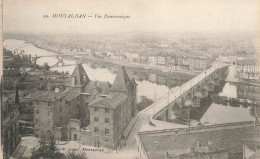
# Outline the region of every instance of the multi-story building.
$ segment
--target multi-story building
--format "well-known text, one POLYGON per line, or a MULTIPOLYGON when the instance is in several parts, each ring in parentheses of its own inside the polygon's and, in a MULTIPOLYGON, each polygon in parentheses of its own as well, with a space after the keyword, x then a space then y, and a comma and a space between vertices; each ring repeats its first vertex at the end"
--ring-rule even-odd
POLYGON ((102 97, 98 97, 88 105, 89 110, 90 114, 90 124, 82 134, 83 141, 82 142, 88 145, 96 146, 97 147, 102 146, 114 148, 118 145, 124 129, 135 114, 136 108, 135 109, 136 101, 136 84, 134 80, 130 79, 124 67, 122 67, 119 71, 115 80, 112 86, 109 91, 109 95, 102 97))
POLYGON ((190 68, 196 70, 201 70, 199 71, 203 70, 206 70, 209 66, 210 62, 209 59, 204 58, 200 57, 193 57, 195 58, 190 58, 188 59, 188 63, 190 68))
POLYGON ((81 140, 83 144, 86 144, 96 146, 115 147, 120 137, 120 133, 129 121, 135 114, 136 108, 136 85, 134 79, 130 79, 124 67, 120 68, 117 76, 112 86, 109 82, 95 81, 91 81, 87 75, 81 63, 77 65, 70 78, 69 82, 66 86, 66 90, 61 92, 57 88, 55 92, 49 91, 34 98, 34 119, 35 123, 34 134, 37 136, 46 136, 53 135, 57 139, 81 140), (101 136, 110 136, 105 140, 101 140, 101 136), (100 139, 96 137, 100 135, 100 139))
POLYGON ((163 56, 158 56, 157 59, 157 65, 162 66, 166 66, 166 58, 163 56))
POLYGON ((139 54, 133 53, 125 53, 125 55, 127 59, 128 62, 139 62, 140 58, 139 59, 139 54))
POLYGON ((156 66, 157 64, 157 57, 153 56, 149 56, 148 59, 148 63, 153 66, 156 66))
POLYGON ((147 56, 141 55, 140 56, 140 63, 144 63, 144 64, 148 62, 148 60, 147 56))
POLYGON ((8 100, 8 97, 6 97, 3 95, 1 99, 2 99, 1 103, 1 135, 2 147, 4 159, 7 158, 9 158, 14 152, 20 142, 19 131, 19 123, 18 125, 19 113, 18 108, 15 104, 8 100))
POLYGON ((247 60, 242 60, 237 62, 236 67, 237 72, 240 78, 249 79, 259 79, 260 77, 260 66, 258 62, 254 59, 245 59, 247 60))

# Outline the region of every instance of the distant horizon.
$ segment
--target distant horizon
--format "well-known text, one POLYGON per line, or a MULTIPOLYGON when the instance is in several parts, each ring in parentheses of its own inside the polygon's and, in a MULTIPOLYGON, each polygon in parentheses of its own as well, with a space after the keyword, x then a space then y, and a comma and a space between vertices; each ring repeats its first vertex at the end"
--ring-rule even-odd
POLYGON ((33 35, 31 36, 44 35, 63 36, 84 36, 89 35, 93 36, 104 35, 110 35, 112 34, 116 36, 119 35, 124 35, 129 34, 137 36, 140 35, 162 36, 166 36, 164 35, 170 36, 175 35, 179 36, 181 35, 186 36, 190 36, 199 35, 199 37, 201 37, 206 36, 210 34, 212 36, 219 36, 223 35, 227 36, 249 36, 260 37, 260 32, 254 31, 241 31, 227 32, 229 33, 223 32, 193 32, 189 31, 175 32, 165 32, 145 31, 124 31, 126 32, 120 31, 103 32, 83 33, 72 33, 68 32, 64 33, 42 32, 30 32, 12 31, 5 31, 7 32, 3 32, 3 36, 10 35, 33 35))

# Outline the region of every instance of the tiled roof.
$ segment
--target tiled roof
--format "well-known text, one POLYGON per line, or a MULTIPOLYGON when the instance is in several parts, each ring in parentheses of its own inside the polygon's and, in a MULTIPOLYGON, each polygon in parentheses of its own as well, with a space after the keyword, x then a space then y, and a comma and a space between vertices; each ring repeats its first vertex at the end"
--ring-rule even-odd
POLYGON ((78 89, 72 89, 74 88, 70 89, 66 91, 65 91, 62 93, 66 94, 66 96, 65 100, 69 102, 70 101, 71 101, 81 95, 81 91, 78 89))
POLYGON ((98 81, 90 81, 86 86, 84 89, 84 93, 85 92, 91 91, 97 88, 97 86, 100 90, 101 91, 109 90, 111 86, 112 85, 108 82, 98 81))
POLYGON ((75 76, 75 86, 81 86, 79 87, 83 86, 90 81, 90 80, 85 71, 81 63, 80 63, 78 64, 77 64, 72 74, 72 76, 75 76), (86 82, 84 82, 83 74, 86 74, 86 82))
POLYGON ((51 91, 50 92, 46 92, 40 95, 34 97, 33 100, 38 101, 53 102, 54 102, 66 96, 66 94, 62 93, 58 93, 51 91))
POLYGON ((58 92, 50 91, 42 93, 39 96, 39 93, 36 97, 35 95, 30 98, 33 98, 33 100, 38 101, 54 102, 60 99, 65 97, 66 101, 70 101, 74 99, 79 96, 80 96, 81 92, 80 90, 71 88, 71 89, 63 91, 64 92, 58 92))
POLYGON ((100 97, 98 97, 88 105, 91 107, 99 107, 110 108, 114 109, 116 108, 123 102, 127 99, 127 95, 123 93, 119 92, 118 92, 111 94, 108 96, 104 98, 100 97))
POLYGON ((111 88, 112 91, 114 91, 127 92, 127 86, 126 86, 129 81, 130 83, 130 79, 124 66, 120 67, 117 73, 117 75, 111 88))
POLYGON ((185 132, 179 133, 170 132, 154 133, 139 133, 139 135, 145 150, 149 158, 149 159, 153 159, 164 158, 165 154, 168 152, 170 156, 177 156, 183 154, 189 154, 189 148, 193 147, 194 148, 198 146, 198 143, 202 143, 204 145, 208 145, 209 141, 211 143, 210 145, 217 151, 223 150, 227 150, 232 153, 242 152, 242 147, 244 140, 256 137, 260 132, 260 126, 255 126, 251 125, 251 126, 231 128, 230 129, 226 128, 219 129, 205 130, 204 129, 185 132))

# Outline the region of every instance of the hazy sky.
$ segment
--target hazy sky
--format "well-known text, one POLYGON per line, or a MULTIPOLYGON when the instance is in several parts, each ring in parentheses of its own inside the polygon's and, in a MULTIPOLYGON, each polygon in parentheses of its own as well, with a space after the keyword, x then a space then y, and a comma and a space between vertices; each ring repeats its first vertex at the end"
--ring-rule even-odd
POLYGON ((231 31, 255 31, 260 28, 259 22, 260 16, 260 9, 259 0, 172 0, 128 0, 128 2, 123 2, 120 0, 69 0, 4 0, 3 5, 3 18, 4 32, 18 31, 35 32, 56 32, 60 33, 65 32, 82 33, 86 33, 108 31, 134 31, 169 32, 222 32, 227 33, 231 31), (96 19, 92 18, 80 19, 44 19, 42 16, 46 14, 51 15, 56 13, 75 14, 85 14, 94 16, 96 14, 105 15, 103 14, 114 15, 127 15, 131 18, 126 20, 118 19, 96 19))

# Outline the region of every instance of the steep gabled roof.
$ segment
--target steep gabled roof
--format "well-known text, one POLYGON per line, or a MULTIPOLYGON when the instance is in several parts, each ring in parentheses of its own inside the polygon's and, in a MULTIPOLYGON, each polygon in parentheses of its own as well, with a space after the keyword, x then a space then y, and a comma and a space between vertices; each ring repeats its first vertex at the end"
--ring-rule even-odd
POLYGON ((115 109, 127 99, 127 95, 125 93, 117 92, 112 94, 111 94, 105 98, 100 97, 98 96, 95 100, 88 104, 90 105, 87 106, 92 107, 99 107, 115 109))
POLYGON ((110 90, 114 91, 127 92, 127 83, 130 82, 130 79, 124 66, 123 66, 119 68, 117 75, 112 86, 110 90))
POLYGON ((75 68, 72 74, 73 77, 74 75, 75 79, 75 86, 81 86, 79 87, 86 85, 88 83, 89 83, 90 80, 85 71, 81 63, 78 63, 75 68), (86 74, 86 81, 84 82, 83 74, 86 74))

